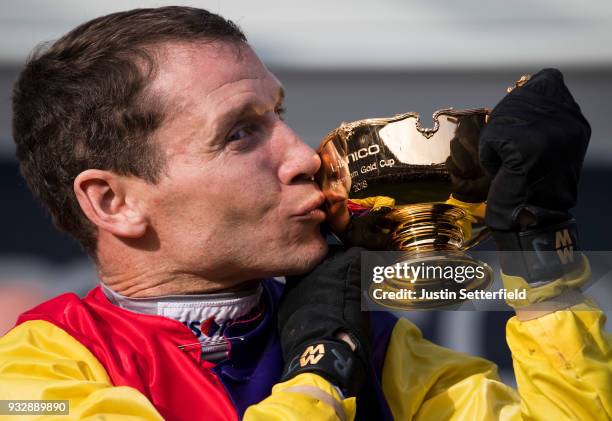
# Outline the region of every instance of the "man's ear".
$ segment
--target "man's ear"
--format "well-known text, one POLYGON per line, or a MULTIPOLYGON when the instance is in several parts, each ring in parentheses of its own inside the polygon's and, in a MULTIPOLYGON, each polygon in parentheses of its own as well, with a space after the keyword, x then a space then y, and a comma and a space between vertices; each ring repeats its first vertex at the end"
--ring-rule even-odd
POLYGON ((107 231, 119 237, 138 238, 144 236, 148 223, 147 217, 138 206, 138 198, 130 196, 129 184, 125 177, 109 171, 93 169, 88 169, 77 176, 74 182, 74 191, 81 208, 89 220, 100 229, 107 231))

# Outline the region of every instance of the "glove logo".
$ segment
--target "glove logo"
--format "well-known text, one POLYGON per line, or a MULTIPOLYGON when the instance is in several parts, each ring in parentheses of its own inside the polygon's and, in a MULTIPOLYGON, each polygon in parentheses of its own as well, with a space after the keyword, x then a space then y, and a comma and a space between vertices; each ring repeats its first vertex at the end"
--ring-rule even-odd
POLYGON ((303 367, 309 364, 317 364, 325 354, 325 349, 323 344, 319 344, 315 346, 312 345, 308 346, 301 356, 299 362, 300 360, 300 367, 303 367))
POLYGON ((569 262, 574 262, 573 242, 568 229, 563 229, 565 230, 555 232, 555 249, 557 253, 562 264, 566 264, 569 262))
POLYGON ((344 378, 348 378, 353 362, 350 357, 344 358, 339 352, 332 348, 332 352, 336 358, 334 362, 334 367, 337 372, 344 378))

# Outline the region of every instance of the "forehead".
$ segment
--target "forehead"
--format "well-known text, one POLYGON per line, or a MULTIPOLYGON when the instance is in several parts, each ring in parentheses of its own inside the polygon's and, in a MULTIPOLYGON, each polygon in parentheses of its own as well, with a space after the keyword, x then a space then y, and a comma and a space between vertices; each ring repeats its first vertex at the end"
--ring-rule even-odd
POLYGON ((271 72, 267 69, 248 45, 224 42, 208 42, 206 43, 170 44, 163 47, 158 56, 158 67, 155 79, 151 86, 154 92, 161 94, 167 104, 179 109, 185 106, 194 106, 217 105, 236 96, 247 94, 256 95, 262 100, 275 100, 279 93, 280 84, 271 72))

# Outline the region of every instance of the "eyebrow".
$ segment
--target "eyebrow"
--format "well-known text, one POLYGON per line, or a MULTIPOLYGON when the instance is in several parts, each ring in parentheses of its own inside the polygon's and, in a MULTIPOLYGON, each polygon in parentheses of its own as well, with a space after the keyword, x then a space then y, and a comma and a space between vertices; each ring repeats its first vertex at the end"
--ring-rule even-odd
MULTIPOLYGON (((227 121, 227 120, 238 119, 249 114, 249 112, 256 108, 257 102, 249 101, 243 104, 239 107, 225 114, 222 118, 227 121)), ((285 91, 281 85, 278 90, 278 97, 274 106, 276 107, 281 104, 282 104, 285 99, 285 91)))

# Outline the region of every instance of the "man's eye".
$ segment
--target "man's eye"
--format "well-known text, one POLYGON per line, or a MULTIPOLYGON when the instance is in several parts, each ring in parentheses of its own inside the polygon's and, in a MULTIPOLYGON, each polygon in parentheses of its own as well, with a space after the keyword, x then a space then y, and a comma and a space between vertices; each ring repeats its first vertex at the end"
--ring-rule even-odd
POLYGON ((279 106, 275 111, 275 112, 279 117, 282 121, 284 118, 284 116, 286 112, 286 108, 282 106, 279 106))
POLYGON ((231 133, 228 138, 228 141, 235 141, 242 140, 253 134, 254 130, 255 129, 251 126, 246 126, 238 129, 231 133))

